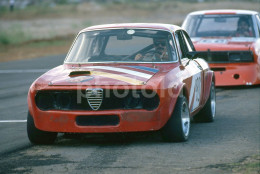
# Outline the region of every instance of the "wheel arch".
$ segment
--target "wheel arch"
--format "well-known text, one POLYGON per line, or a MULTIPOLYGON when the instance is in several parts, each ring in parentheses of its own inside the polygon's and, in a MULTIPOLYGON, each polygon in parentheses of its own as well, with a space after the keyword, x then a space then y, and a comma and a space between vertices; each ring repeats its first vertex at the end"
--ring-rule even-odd
POLYGON ((169 106, 170 106, 169 111, 169 113, 170 117, 173 113, 175 108, 176 102, 177 104, 178 97, 183 96, 187 99, 187 100, 189 104, 189 93, 187 85, 184 83, 182 83, 178 85, 177 88, 173 89, 174 90, 178 89, 177 90, 177 91, 173 97, 172 96, 171 102, 169 106))
POLYGON ((190 128, 190 115, 188 107, 188 101, 186 96, 184 95, 187 95, 187 88, 185 88, 185 84, 183 85, 182 85, 175 97, 175 101, 173 109, 171 115, 163 127, 162 126, 161 132, 163 139, 168 142, 180 142, 187 141, 189 136, 190 128), (184 121, 183 119, 183 112, 188 113, 184 115, 184 121), (187 107, 184 107, 184 101, 186 106, 187 107), (185 108, 186 112, 182 110, 185 108), (187 122, 188 126, 186 124, 187 122), (185 115, 187 116, 186 118, 185 115))

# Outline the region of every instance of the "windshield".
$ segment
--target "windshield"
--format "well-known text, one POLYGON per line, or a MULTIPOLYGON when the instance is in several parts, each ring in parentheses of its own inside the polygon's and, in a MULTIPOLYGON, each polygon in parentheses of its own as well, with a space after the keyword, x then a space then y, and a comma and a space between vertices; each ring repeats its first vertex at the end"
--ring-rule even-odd
POLYGON ((184 23, 183 26, 186 30, 189 33, 190 37, 256 37, 253 25, 252 18, 250 15, 226 15, 222 14, 224 15, 190 15, 184 23))
POLYGON ((177 59, 175 48, 171 33, 166 31, 155 30, 141 29, 112 29, 110 30, 104 30, 90 31, 79 34, 66 58, 66 63, 75 63, 98 62, 162 62, 166 62, 178 60, 177 59))

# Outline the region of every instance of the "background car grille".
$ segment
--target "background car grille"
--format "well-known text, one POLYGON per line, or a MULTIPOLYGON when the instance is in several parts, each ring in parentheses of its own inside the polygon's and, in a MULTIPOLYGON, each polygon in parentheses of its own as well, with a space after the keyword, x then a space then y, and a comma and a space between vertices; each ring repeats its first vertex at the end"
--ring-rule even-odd
POLYGON ((200 57, 206 60, 207 62, 212 63, 228 63, 245 62, 252 62, 254 61, 253 54, 251 51, 197 51, 198 55, 198 57, 200 57))
MULTIPOLYGON (((104 110, 127 109, 138 109, 153 110, 157 108, 159 104, 159 97, 154 91, 150 90, 143 90, 145 91, 137 90, 103 90, 103 99, 101 104, 98 110, 104 110)), ((88 111, 94 110, 90 106, 87 99, 85 90, 77 91, 51 91, 47 90, 45 91, 38 91, 35 97, 36 105, 40 110, 90 110, 88 111)))

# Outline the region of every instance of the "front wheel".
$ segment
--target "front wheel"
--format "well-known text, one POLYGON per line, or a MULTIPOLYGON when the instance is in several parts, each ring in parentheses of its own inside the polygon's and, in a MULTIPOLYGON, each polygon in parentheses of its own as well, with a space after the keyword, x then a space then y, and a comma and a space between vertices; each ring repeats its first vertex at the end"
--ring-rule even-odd
POLYGON ((27 122, 27 134, 29 139, 32 144, 53 144, 57 136, 57 133, 55 132, 49 132, 40 130, 36 128, 34 122, 33 118, 28 111, 27 122))
POLYGON ((208 99, 205 105, 202 109, 194 118, 195 121, 200 122, 213 122, 215 118, 216 112, 216 100, 215 87, 215 83, 212 81, 210 89, 210 94, 208 99))
POLYGON ((161 131, 163 139, 166 141, 171 142, 180 142, 187 141, 189 136, 190 130, 190 116, 188 104, 187 100, 183 95, 182 97, 178 97, 177 104, 176 102, 175 108, 171 117, 161 131))

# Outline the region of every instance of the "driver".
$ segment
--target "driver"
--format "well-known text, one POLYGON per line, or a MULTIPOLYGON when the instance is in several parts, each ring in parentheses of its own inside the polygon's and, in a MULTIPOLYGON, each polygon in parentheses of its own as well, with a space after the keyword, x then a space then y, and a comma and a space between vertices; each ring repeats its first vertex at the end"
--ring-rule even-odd
POLYGON ((242 19, 241 17, 238 21, 238 25, 237 30, 235 34, 236 37, 250 37, 254 35, 252 33, 249 29, 249 23, 247 19, 242 17, 242 19))
POLYGON ((166 46, 166 39, 161 39, 163 38, 157 39, 159 38, 154 38, 153 41, 153 48, 152 50, 147 52, 148 53, 142 54, 140 53, 135 56, 135 60, 138 61, 167 61, 168 59, 168 54, 166 46))

